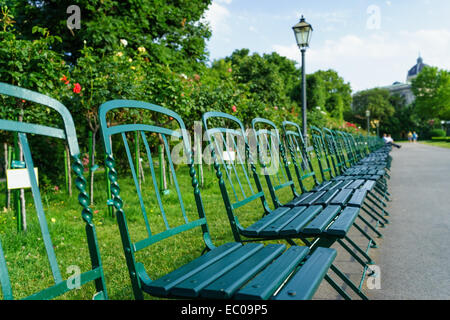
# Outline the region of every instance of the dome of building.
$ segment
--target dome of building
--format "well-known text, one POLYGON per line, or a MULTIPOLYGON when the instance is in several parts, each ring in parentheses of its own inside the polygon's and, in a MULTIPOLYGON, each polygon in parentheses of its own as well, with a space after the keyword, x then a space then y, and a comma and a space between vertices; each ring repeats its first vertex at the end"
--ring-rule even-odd
POLYGON ((411 82, 411 80, 415 78, 422 70, 425 66, 429 66, 425 64, 424 65, 422 57, 419 56, 417 60, 417 63, 408 71, 407 76, 407 82, 411 82))

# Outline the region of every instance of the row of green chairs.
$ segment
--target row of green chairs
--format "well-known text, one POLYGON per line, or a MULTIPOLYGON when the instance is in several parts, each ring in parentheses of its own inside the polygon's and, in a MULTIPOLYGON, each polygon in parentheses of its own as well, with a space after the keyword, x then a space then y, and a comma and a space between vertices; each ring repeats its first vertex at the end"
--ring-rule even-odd
MULTIPOLYGON (((343 133, 311 128, 311 143, 303 139, 297 123, 284 122, 282 138, 275 124, 265 119, 254 119, 249 135, 239 118, 224 113, 206 112, 202 118, 224 207, 223 217, 228 216, 234 241, 215 247, 208 223, 195 166, 191 141, 182 118, 173 111, 146 102, 127 100, 115 100, 104 103, 98 110, 106 156, 105 161, 112 197, 107 203, 114 208, 134 296, 142 300, 145 293, 162 298, 263 299, 295 300, 312 298, 324 278, 345 299, 352 298, 328 274, 330 269, 363 299, 367 298, 362 292, 361 287, 352 283, 333 263, 337 253, 331 246, 337 242, 352 254, 366 269, 372 261, 365 251, 357 246, 346 234, 353 225, 369 239, 369 246, 374 247, 377 243, 366 231, 354 222, 358 218, 380 236, 377 226, 386 224, 387 179, 390 162, 389 149, 373 138, 355 137, 343 133), (196 231, 204 249, 200 256, 153 280, 148 273, 155 273, 158 264, 145 265, 139 261, 151 247, 196 231), (149 137, 156 134, 163 145, 175 196, 169 198, 162 193, 155 169, 156 163, 149 137), (150 184, 153 194, 142 187, 135 157, 131 151, 129 141, 136 133, 143 145, 147 158, 144 162, 151 174, 150 184), (152 123, 126 123, 115 116, 117 111, 125 109, 151 114, 152 123), (195 209, 185 201, 179 182, 181 176, 177 175, 185 165, 190 178, 195 209), (144 233, 140 240, 129 225, 129 211, 141 210, 144 233), (125 193, 135 195, 135 201, 123 198, 118 177, 131 172, 134 188, 125 193), (119 147, 124 149, 130 170, 118 172, 113 152, 119 147), (376 222, 374 226, 360 214, 363 210, 376 222), (174 216, 173 203, 175 197, 180 216, 174 216), (290 189, 290 199, 284 204, 280 198, 286 198, 286 188, 290 189), (184 164, 180 166, 173 157, 181 154, 184 164), (347 241, 358 253, 353 252, 343 240, 347 241), (314 180, 312 188, 308 187, 308 179, 314 180), (323 179, 319 183, 318 171, 323 179), (174 139, 178 145, 172 148, 174 139), (276 143, 267 143, 271 139, 276 143)), ((94 282, 96 299, 107 299, 105 279, 83 171, 74 123, 68 110, 56 100, 32 91, 0 83, 0 94, 30 101, 55 110, 60 114, 63 128, 6 120, 0 120, 0 130, 17 132, 22 146, 43 241, 55 284, 28 296, 27 299, 52 299, 74 289, 68 279, 63 279, 54 250, 27 140, 27 135, 40 135, 62 139, 67 142, 72 160, 87 239, 91 268, 79 275, 79 285, 94 282)), ((8 265, 0 243, 0 282, 4 299, 14 299, 8 271, 8 265)), ((171 258, 173 250, 163 245, 165 255, 171 258)))

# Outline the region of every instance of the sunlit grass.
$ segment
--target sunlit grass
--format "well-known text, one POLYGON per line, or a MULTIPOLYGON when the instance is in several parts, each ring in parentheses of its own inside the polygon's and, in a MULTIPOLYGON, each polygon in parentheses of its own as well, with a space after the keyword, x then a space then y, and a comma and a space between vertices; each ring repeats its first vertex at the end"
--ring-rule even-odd
MULTIPOLYGON (((0 239, 6 258, 15 298, 23 298, 36 291, 52 284, 52 277, 30 191, 27 191, 27 232, 17 233, 15 214, 13 210, 0 212, 0 239)), ((49 230, 63 278, 67 279, 71 274, 67 272, 69 266, 76 265, 83 271, 89 270, 90 263, 83 223, 77 197, 77 191, 74 187, 72 197, 69 198, 65 190, 45 192, 42 197, 49 230)), ((110 299, 134 299, 117 224, 114 218, 108 216, 105 173, 100 171, 95 175, 93 212, 108 293, 110 299)), ((200 228, 195 228, 136 253, 136 261, 143 262, 150 277, 154 280, 199 256, 205 247, 200 228)), ((217 246, 234 240, 226 213, 217 178, 212 167, 204 166, 204 182, 201 193, 212 241, 217 246)), ((118 178, 129 230, 133 243, 148 237, 134 183, 129 173, 121 173, 118 178)), ((142 199, 147 212, 152 234, 165 230, 165 225, 156 199, 150 174, 142 184, 142 199)), ((191 182, 187 167, 179 167, 176 172, 188 221, 196 219, 198 215, 191 182)), ((172 227, 183 223, 178 196, 172 182, 169 195, 163 196, 164 208, 168 224, 172 227)), ((238 212, 241 224, 245 227, 259 220, 263 213, 261 202, 257 199, 238 212)), ((95 291, 93 285, 90 284, 61 297, 65 299, 91 299, 95 291)), ((279 200, 284 203, 292 199, 292 191, 287 187, 278 192, 279 200)), ((273 206, 264 177, 260 177, 268 205, 273 210, 273 206)), ((0 183, 0 205, 5 203, 5 183, 0 183)), ((295 181, 297 192, 300 193, 299 182, 295 181)), ((308 189, 312 186, 312 178, 307 184, 308 189)), ((239 177, 243 182, 245 178, 240 172, 239 177)), ((147 295, 147 299, 154 299, 147 295)), ((295 177, 293 170, 291 174, 295 177)))

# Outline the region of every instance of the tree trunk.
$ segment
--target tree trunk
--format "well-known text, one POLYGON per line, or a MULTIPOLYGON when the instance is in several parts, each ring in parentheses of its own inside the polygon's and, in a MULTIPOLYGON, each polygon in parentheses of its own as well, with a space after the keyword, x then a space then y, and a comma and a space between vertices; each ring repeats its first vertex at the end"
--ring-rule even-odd
POLYGON ((67 174, 67 185, 69 196, 70 198, 72 195, 72 185, 71 166, 71 158, 69 149, 68 145, 65 146, 66 152, 66 156, 67 174))
MULTIPOLYGON (((27 231, 27 227, 26 210, 25 194, 25 190, 24 189, 20 189, 20 203, 21 207, 22 223, 22 229, 23 231, 27 231)), ((21 143, 19 138, 18 140, 18 144, 20 152, 20 156, 19 159, 20 161, 24 161, 24 157, 22 144, 21 143)), ((20 123, 21 122, 23 121, 23 117, 21 114, 18 119, 20 123)), ((34 167, 30 169, 34 170, 34 167)))
POLYGON ((163 182, 161 187, 162 189, 162 191, 167 190, 167 180, 166 176, 165 157, 165 148, 164 141, 162 138, 161 134, 158 134, 161 146, 161 153, 160 160, 161 158, 160 164, 162 172, 162 182, 163 182))
MULTIPOLYGON (((9 154, 8 150, 8 146, 7 142, 4 142, 4 158, 5 166, 4 164, 5 178, 9 165, 9 158, 8 154, 9 154)), ((9 209, 11 205, 11 193, 9 189, 8 190, 6 185, 5 189, 6 193, 6 208, 9 209)))
POLYGON ((92 133, 91 148, 90 153, 91 151, 91 157, 89 165, 90 166, 89 170, 90 174, 90 204, 93 205, 94 203, 94 170, 92 170, 93 167, 95 162, 95 158, 96 138, 96 134, 98 130, 98 128, 96 128, 92 133))

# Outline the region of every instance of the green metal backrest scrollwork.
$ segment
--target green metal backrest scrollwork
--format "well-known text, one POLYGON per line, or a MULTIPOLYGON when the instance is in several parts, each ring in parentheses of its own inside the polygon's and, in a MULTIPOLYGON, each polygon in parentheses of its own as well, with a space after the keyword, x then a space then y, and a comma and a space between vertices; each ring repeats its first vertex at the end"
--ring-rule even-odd
POLYGON ((309 146, 306 144, 301 132, 301 128, 296 122, 284 121, 282 124, 284 138, 296 175, 299 184, 301 189, 302 193, 306 192, 313 187, 307 184, 318 185, 319 183, 318 178, 313 167, 313 162, 314 150, 313 146, 309 146))
POLYGON ((323 181, 331 180, 334 177, 330 163, 329 155, 327 150, 325 144, 323 137, 323 132, 319 128, 314 126, 310 126, 311 133, 311 137, 313 144, 314 149, 318 162, 321 174, 322 180, 323 181))
POLYGON ((345 144, 346 144, 346 148, 348 156, 348 166, 352 166, 357 163, 360 159, 357 148, 357 145, 353 135, 351 133, 345 132, 338 132, 341 134, 345 144))
MULTIPOLYGON (((112 100, 100 105, 99 115, 106 154, 105 163, 109 171, 108 176, 111 189, 113 203, 124 249, 124 252, 134 294, 136 299, 143 299, 143 286, 152 282, 143 263, 136 261, 136 253, 161 241, 198 227, 202 230, 204 242, 207 250, 214 248, 210 236, 195 170, 193 152, 190 141, 184 122, 178 114, 168 109, 146 102, 131 100, 112 100), (137 205, 140 209, 145 227, 144 238, 135 241, 128 226, 127 215, 121 193, 115 159, 112 154, 113 148, 112 142, 114 137, 122 141, 128 162, 128 168, 131 172, 138 201, 137 205), (188 168, 198 213, 190 220, 186 211, 176 172, 168 137, 177 139, 182 148, 188 168), (148 137, 153 134, 157 134, 161 136, 164 147, 169 169, 175 189, 175 194, 163 195, 156 176, 152 147, 148 137), (167 125, 140 123, 126 124, 116 123, 108 125, 107 114, 116 110, 125 108, 132 109, 141 113, 147 112, 153 116, 170 118, 173 129, 167 125), (148 188, 144 190, 139 182, 138 173, 129 144, 127 135, 135 134, 136 132, 144 146, 146 156, 145 167, 150 170, 151 178, 148 188), (180 214, 168 209, 169 203, 166 197, 178 200, 180 214), (159 209, 159 213, 152 213, 153 209, 159 209)), ((129 188, 126 193, 131 193, 129 188)), ((166 254, 171 255, 170 250, 166 254)))
MULTIPOLYGON (((47 257, 53 278, 54 284, 27 296, 26 299, 52 299, 74 289, 72 279, 63 280, 59 265, 49 230, 36 175, 35 174, 33 161, 27 135, 39 135, 61 139, 66 141, 73 161, 72 168, 76 176, 75 184, 79 191, 78 199, 82 209, 81 214, 86 225, 85 228, 92 269, 80 274, 78 279, 81 286, 91 281, 95 282, 96 293, 93 299, 106 299, 107 295, 101 260, 97 240, 95 228, 92 222, 92 209, 88 207, 89 199, 86 189, 86 181, 83 175, 83 168, 75 128, 72 117, 66 107, 56 100, 42 94, 0 82, 0 94, 13 97, 42 105, 55 110, 61 117, 65 128, 56 128, 38 124, 8 120, 0 120, 0 130, 8 131, 17 134, 23 151, 25 165, 29 177, 34 204, 47 257)), ((0 243, 0 282, 4 299, 14 299, 6 259, 0 243)), ((21 266, 13 266, 16 268, 21 266)))
POLYGON ((256 118, 252 120, 252 125, 253 133, 256 138, 258 161, 263 168, 265 178, 275 207, 283 206, 282 205, 278 198, 277 193, 285 193, 284 188, 290 187, 293 196, 298 197, 299 195, 296 190, 289 167, 285 148, 280 137, 277 126, 271 121, 263 118, 256 118), (266 161, 268 157, 271 161, 266 161))
POLYGON ((335 132, 327 128, 322 128, 323 137, 327 151, 330 157, 333 167, 335 176, 340 175, 344 172, 345 166, 345 162, 344 151, 342 145, 336 136, 335 132))
POLYGON ((203 124, 205 128, 205 132, 208 139, 215 170, 219 181, 219 185, 232 229, 233 235, 236 241, 241 241, 240 233, 243 229, 237 214, 237 210, 243 208, 250 208, 254 207, 254 201, 260 200, 265 214, 269 214, 271 211, 267 203, 260 179, 258 173, 257 165, 253 157, 255 150, 251 150, 243 124, 239 119, 231 115, 220 112, 205 112, 202 117, 203 124), (233 153, 236 161, 227 161, 233 153), (227 123, 218 126, 218 122, 227 123), (212 123, 217 124, 211 128, 212 123), (250 180, 252 175, 254 183, 250 180))

